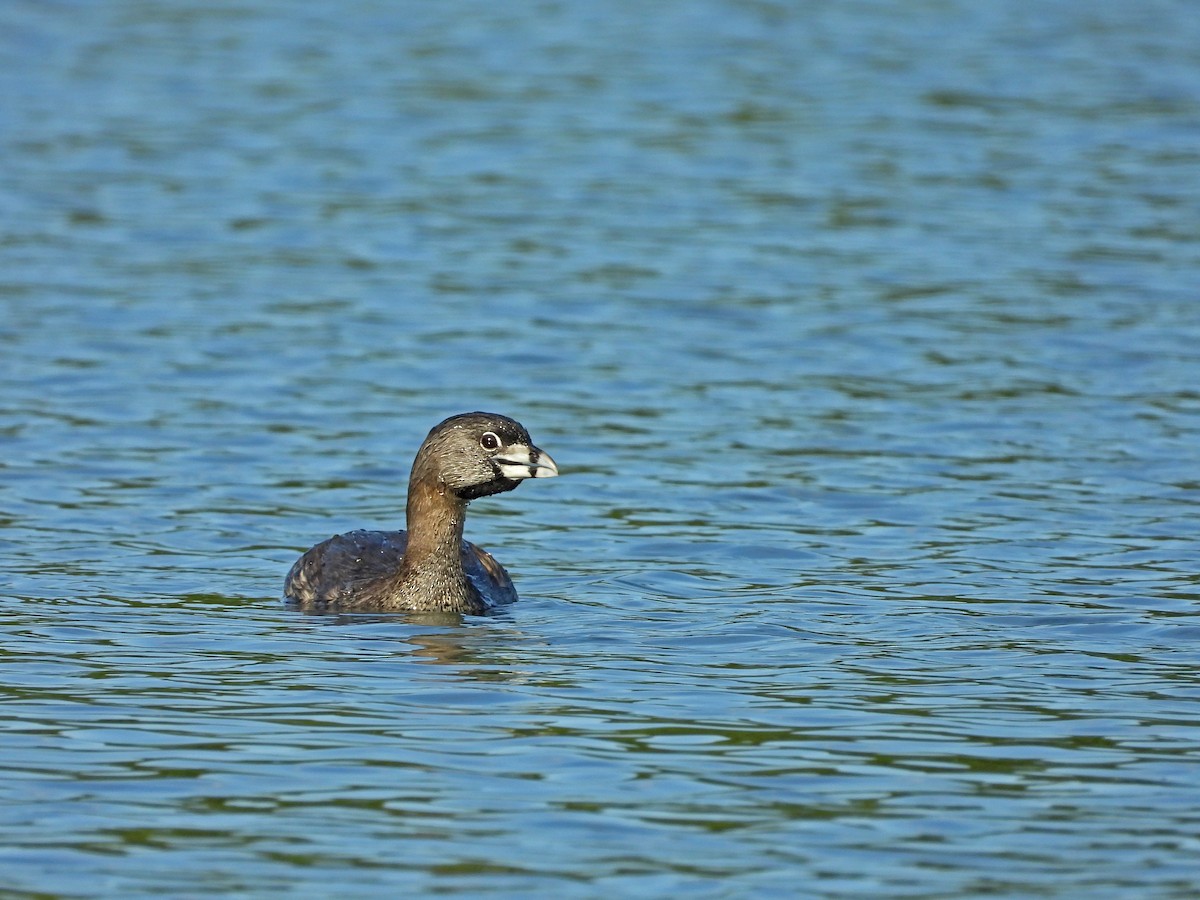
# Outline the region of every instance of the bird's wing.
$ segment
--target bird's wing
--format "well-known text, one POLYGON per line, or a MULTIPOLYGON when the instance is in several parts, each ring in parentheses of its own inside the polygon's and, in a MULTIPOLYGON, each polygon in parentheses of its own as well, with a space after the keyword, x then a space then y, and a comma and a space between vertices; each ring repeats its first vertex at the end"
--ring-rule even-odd
POLYGON ((314 546, 300 557, 285 578, 284 596, 305 605, 333 603, 353 596, 360 586, 395 572, 403 558, 407 542, 406 531, 374 531, 359 530, 332 537, 314 546))
POLYGON ((488 606, 511 603, 517 601, 517 595, 512 581, 505 568, 486 551, 470 542, 464 541, 462 547, 463 568, 469 580, 488 606))

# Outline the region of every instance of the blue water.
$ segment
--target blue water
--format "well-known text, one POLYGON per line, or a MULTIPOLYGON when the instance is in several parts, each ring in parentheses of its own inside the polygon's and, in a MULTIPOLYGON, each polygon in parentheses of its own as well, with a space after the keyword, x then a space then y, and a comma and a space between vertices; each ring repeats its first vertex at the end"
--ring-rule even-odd
POLYGON ((1188 2, 639 3, 172 2, 12 0, 0 7, 0 609, 0 890, 11 896, 386 896, 416 893, 528 897, 1193 897, 1199 892, 1200 754, 1200 20, 1188 2), (446 415, 479 407, 518 417, 564 475, 473 504, 467 532, 510 570, 523 599, 499 615, 453 620, 305 616, 278 602, 284 573, 301 550, 339 530, 401 526, 408 465, 424 433, 446 415))

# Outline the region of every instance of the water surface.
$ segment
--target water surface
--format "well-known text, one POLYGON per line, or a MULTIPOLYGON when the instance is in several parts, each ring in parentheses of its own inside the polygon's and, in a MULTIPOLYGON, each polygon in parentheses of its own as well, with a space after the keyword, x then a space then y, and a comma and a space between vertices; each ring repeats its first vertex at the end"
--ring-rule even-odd
POLYGON ((15 1, 0 10, 0 447, 0 608, 0 871, 13 896, 368 896, 413 891, 505 896, 1188 897, 1196 894, 1200 708, 1196 502, 1200 497, 1200 22, 1187 3, 694 3, 409 4, 355 0, 324 12, 266 0, 201 3, 15 1), (304 616, 278 603, 283 574, 300 550, 338 530, 399 526, 410 455, 443 416, 480 407, 519 417, 565 474, 473 505, 467 532, 511 570, 523 600, 499 615, 464 620, 304 616))

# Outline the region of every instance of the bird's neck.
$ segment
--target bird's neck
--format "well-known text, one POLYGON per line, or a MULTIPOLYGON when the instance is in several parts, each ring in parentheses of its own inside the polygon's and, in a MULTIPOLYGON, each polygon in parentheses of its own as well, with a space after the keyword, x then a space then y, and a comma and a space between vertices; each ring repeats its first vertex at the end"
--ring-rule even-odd
POLYGON ((404 598, 407 608, 464 612, 482 612, 487 606, 468 579, 462 561, 462 543, 467 502, 453 494, 435 479, 413 478, 410 482, 407 510, 407 543, 403 561, 393 580, 391 589, 404 598))
POLYGON ((467 504, 434 478, 414 478, 410 482, 407 506, 407 537, 406 562, 409 568, 431 569, 464 577, 461 559, 461 552, 467 504))

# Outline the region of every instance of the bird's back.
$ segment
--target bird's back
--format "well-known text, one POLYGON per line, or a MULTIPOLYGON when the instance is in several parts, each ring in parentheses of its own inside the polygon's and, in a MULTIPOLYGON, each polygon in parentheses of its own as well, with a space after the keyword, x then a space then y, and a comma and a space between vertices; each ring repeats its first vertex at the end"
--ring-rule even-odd
MULTIPOLYGON (((360 602, 375 600, 380 585, 394 579, 401 568, 407 544, 407 534, 404 530, 390 531, 357 530, 332 537, 316 545, 302 555, 293 566, 285 579, 284 596, 304 607, 321 608, 352 608, 360 602)), ((464 540, 461 545, 462 566, 468 581, 488 607, 513 602, 518 598, 509 574, 489 553, 464 540)))

